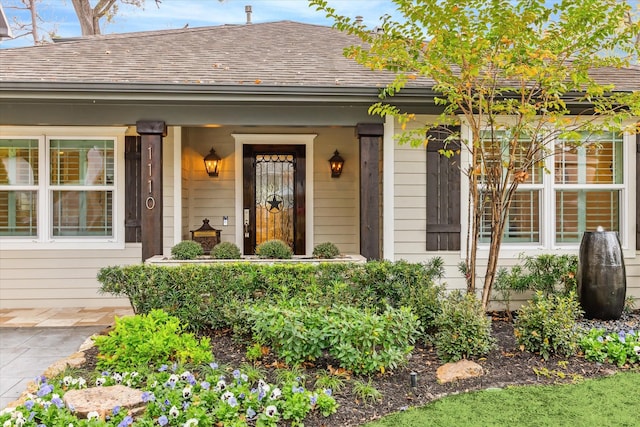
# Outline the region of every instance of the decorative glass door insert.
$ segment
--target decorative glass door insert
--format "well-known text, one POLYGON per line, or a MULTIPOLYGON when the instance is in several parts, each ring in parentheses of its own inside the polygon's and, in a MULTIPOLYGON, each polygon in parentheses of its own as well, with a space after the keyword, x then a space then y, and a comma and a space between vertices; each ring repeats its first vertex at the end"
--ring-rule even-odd
POLYGON ((294 240, 294 156, 290 154, 257 154, 255 161, 256 178, 255 191, 256 219, 256 245, 269 240, 278 239, 283 241, 293 248, 294 240))
POLYGON ((282 240, 290 246, 295 254, 304 254, 305 248, 305 145, 245 145, 243 149, 243 171, 244 181, 243 208, 244 254, 251 255, 255 253, 256 246, 264 242, 275 239, 282 240))

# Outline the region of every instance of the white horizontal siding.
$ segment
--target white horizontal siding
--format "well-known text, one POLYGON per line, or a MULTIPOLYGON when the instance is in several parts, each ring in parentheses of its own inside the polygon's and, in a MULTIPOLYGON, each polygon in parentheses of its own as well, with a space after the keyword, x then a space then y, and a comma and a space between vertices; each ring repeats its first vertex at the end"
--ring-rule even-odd
POLYGON ((47 251, 0 251, 0 300, 3 308, 64 307, 128 306, 128 300, 99 294, 100 283, 96 280, 99 269, 108 266, 136 264, 141 262, 141 244, 127 244, 124 250, 99 250, 85 251, 81 250, 47 251))

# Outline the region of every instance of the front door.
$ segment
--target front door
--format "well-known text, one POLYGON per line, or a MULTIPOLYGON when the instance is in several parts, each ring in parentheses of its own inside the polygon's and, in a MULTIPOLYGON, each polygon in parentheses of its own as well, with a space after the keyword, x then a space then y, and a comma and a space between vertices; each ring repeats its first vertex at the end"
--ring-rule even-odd
POLYGON ((254 255, 256 246, 265 241, 276 239, 286 242, 292 249, 294 254, 301 255, 305 253, 305 145, 243 145, 243 173, 244 177, 243 194, 244 255, 254 255))

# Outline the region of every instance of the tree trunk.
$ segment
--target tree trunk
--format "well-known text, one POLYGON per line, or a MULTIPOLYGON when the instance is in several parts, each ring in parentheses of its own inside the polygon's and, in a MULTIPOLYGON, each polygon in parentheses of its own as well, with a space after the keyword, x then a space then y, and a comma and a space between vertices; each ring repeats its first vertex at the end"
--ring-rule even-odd
POLYGON ((477 163, 477 152, 474 148, 471 152, 471 166, 468 171, 469 183, 469 197, 468 201, 469 205, 468 215, 469 217, 468 221, 469 229, 467 235, 467 252, 466 265, 467 269, 466 273, 467 285, 467 293, 475 294, 476 288, 477 256, 479 234, 481 218, 481 194, 478 188, 478 178, 475 172, 475 166, 477 163))
POLYGON ((493 283, 495 279, 499 257, 499 253, 501 244, 501 239, 503 228, 497 225, 498 230, 494 231, 492 230, 491 242, 490 244, 487 265, 483 287, 482 298, 482 307, 484 311, 487 311, 488 305, 490 300, 493 283))
POLYGON ((98 26, 98 33, 95 32, 94 21, 94 12, 88 0, 72 0, 73 5, 80 24, 81 30, 83 36, 90 35, 100 34, 98 26))
POLYGON ((36 0, 29 0, 28 7, 30 12, 31 20, 31 31, 34 43, 35 46, 40 43, 40 39, 38 29, 38 16, 37 11, 36 0))

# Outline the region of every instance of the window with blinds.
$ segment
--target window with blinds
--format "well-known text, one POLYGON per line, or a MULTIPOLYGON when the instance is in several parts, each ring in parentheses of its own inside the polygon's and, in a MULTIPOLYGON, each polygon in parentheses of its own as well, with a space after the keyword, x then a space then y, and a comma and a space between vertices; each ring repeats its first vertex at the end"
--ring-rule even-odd
POLYGON ((579 242, 584 231, 596 229, 601 226, 610 231, 620 231, 619 217, 620 219, 621 192, 623 188, 623 160, 622 137, 612 133, 601 133, 594 135, 583 133, 581 137, 582 143, 577 145, 573 142, 559 140, 555 147, 553 184, 555 193, 556 216, 555 227, 555 240, 560 243, 574 243, 579 242))
POLYGON ((113 236, 112 222, 114 182, 114 140, 81 140, 51 139, 50 144, 50 185, 52 204, 52 236, 113 236))
MULTIPOLYGON (((557 140, 551 158, 547 163, 551 173, 544 173, 542 158, 539 164, 524 171, 519 166, 528 146, 526 139, 520 139, 514 152, 516 156, 516 170, 522 180, 515 194, 505 228, 503 238, 505 243, 541 243, 543 226, 551 231, 556 244, 579 243, 584 232, 601 226, 610 231, 620 231, 620 217, 622 192, 624 188, 622 136, 612 133, 580 133, 577 140, 557 140), (549 199, 544 194, 554 194, 549 199)), ((506 132, 483 133, 485 161, 475 166, 481 169, 483 175, 504 173, 513 140, 506 132)), ((484 205, 480 236, 481 242, 489 242, 491 230, 491 208, 488 202, 484 205)), ((480 183, 480 191, 486 191, 486 179, 480 183)))
MULTIPOLYGON (((529 142, 526 138, 515 139, 506 131, 489 132, 485 130, 482 135, 483 151, 485 155, 484 162, 479 161, 475 167, 481 169, 483 178, 490 174, 504 176, 512 151, 515 156, 515 172, 512 179, 516 177, 521 180, 512 202, 503 236, 503 243, 536 243, 541 241, 541 214, 543 187, 543 170, 541 162, 525 169, 524 161, 529 142), (513 151, 511 144, 516 144, 513 151)), ((490 242, 491 230, 491 210, 490 201, 486 195, 480 230, 480 241, 486 243, 490 242)), ((480 191, 486 191, 487 179, 480 180, 480 191)))
POLYGON ((48 138, 43 136, 36 138, 0 138, 0 237, 26 237, 43 239, 66 236, 87 237, 114 237, 113 221, 115 184, 115 138, 78 139, 66 138, 48 138))
POLYGON ((0 236, 37 237, 38 213, 38 167, 39 139, 0 139, 0 236))

